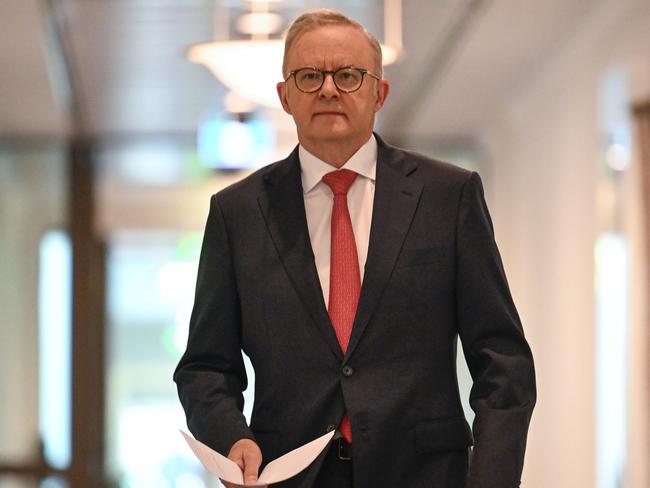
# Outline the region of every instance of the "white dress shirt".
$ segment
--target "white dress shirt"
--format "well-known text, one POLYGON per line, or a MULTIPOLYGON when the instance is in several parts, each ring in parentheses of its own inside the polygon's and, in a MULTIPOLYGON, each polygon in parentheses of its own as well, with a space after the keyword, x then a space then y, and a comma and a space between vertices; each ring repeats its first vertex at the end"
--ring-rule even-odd
MULTIPOLYGON (((303 192, 308 229, 318 274, 326 306, 329 304, 331 222, 333 199, 332 191, 322 180, 323 175, 338 169, 319 159, 300 146, 299 155, 303 192)), ((377 151, 377 142, 372 134, 369 140, 341 167, 354 171, 359 174, 348 191, 347 200, 358 254, 361 282, 363 282, 364 271, 368 250, 375 186, 377 151)))

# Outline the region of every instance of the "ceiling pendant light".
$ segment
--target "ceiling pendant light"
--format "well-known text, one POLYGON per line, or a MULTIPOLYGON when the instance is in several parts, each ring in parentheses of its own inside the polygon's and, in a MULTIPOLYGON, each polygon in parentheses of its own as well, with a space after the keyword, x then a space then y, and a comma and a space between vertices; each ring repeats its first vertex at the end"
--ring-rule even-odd
MULTIPOLYGON (((247 39, 233 39, 219 40, 193 45, 188 52, 189 61, 204 65, 230 90, 258 105, 267 107, 280 108, 275 86, 282 78, 281 68, 284 48, 284 40, 278 36, 285 22, 280 15, 269 11, 269 5, 275 1, 251 0, 250 11, 237 19, 237 31, 251 37, 247 39)), ((385 65, 395 62, 402 52, 401 15, 401 0, 384 0, 384 31, 386 43, 381 46, 385 65)), ((229 32, 228 8, 220 9, 215 8, 215 20, 220 12, 220 20, 229 32)))

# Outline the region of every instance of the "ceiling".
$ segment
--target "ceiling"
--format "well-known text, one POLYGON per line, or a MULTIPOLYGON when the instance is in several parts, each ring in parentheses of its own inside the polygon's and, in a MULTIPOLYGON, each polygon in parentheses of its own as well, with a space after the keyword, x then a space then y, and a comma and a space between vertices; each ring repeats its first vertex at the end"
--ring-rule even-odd
MULTIPOLYGON (((209 114, 222 109, 225 90, 206 69, 186 61, 185 52, 191 44, 213 39, 215 23, 227 8, 232 17, 246 8, 240 0, 35 0, 1 0, 0 11, 0 137, 59 138, 74 132, 101 137, 182 136, 194 134, 199 123, 209 114)), ((386 75, 392 84, 389 100, 381 115, 382 130, 397 134, 407 132, 436 137, 471 137, 497 108, 549 59, 586 15, 598 3, 611 0, 445 0, 427 1, 403 0, 403 38, 405 54, 399 63, 387 68, 386 75)), ((331 2, 295 1, 274 2, 274 6, 288 21, 302 10, 322 6, 336 7, 360 21, 382 38, 382 1, 364 0, 331 2)))

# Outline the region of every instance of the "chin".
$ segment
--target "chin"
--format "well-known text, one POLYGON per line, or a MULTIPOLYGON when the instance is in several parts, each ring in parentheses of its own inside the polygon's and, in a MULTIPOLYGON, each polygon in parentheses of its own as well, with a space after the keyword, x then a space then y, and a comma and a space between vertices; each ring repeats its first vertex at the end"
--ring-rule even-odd
POLYGON ((336 124, 328 127, 320 128, 316 131, 311 132, 315 138, 326 140, 329 139, 337 139, 350 137, 352 134, 349 127, 345 126, 341 126, 336 124))
POLYGON ((334 131, 327 133, 321 133, 314 137, 317 139, 323 141, 331 142, 345 140, 350 138, 350 134, 346 132, 340 131, 342 132, 334 131))

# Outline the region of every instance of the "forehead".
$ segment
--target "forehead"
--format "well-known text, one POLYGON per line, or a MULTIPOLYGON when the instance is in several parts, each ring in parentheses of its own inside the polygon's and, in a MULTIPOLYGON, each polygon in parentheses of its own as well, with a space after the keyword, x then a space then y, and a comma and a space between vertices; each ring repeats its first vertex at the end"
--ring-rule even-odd
POLYGON ((288 53, 288 68, 293 69, 303 66, 314 66, 322 68, 330 68, 351 65, 362 67, 370 67, 374 60, 374 51, 370 42, 366 35, 355 27, 344 25, 329 25, 319 27, 308 31, 297 37, 288 53))

